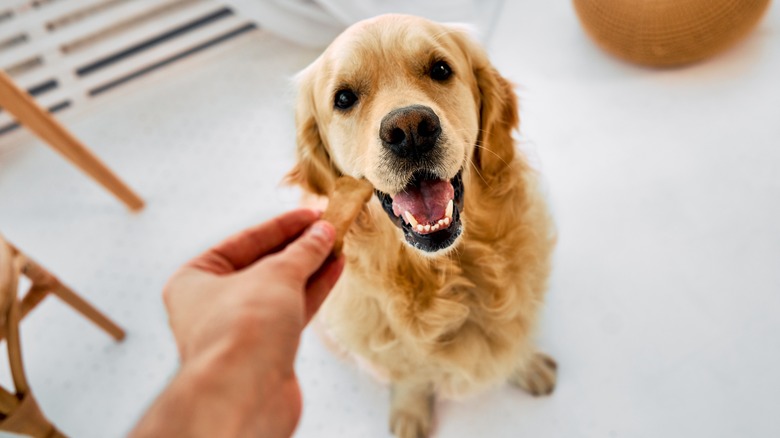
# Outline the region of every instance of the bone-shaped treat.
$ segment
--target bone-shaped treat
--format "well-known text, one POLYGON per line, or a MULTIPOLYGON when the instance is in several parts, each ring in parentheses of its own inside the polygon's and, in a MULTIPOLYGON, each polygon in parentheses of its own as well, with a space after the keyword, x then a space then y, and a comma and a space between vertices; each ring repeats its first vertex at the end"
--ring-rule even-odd
POLYGON ((330 197, 328 207, 321 218, 333 224, 336 230, 336 241, 333 249, 333 253, 338 256, 341 252, 343 244, 343 239, 349 228, 355 220, 362 209, 363 205, 369 201, 373 191, 373 187, 367 180, 363 179, 359 180, 348 176, 344 176, 339 178, 336 182, 335 188, 330 197))

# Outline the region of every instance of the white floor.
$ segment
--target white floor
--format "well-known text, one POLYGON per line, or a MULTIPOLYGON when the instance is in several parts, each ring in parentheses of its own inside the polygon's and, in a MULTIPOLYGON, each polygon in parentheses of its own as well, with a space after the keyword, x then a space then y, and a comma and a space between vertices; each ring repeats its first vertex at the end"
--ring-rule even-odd
MULTIPOLYGON (((751 38, 717 59, 684 69, 657 71, 628 66, 601 53, 583 35, 569 2, 507 2, 489 46, 498 69, 520 85, 524 146, 533 150, 545 174, 560 231, 560 243, 539 342, 561 364, 558 389, 551 398, 536 399, 506 386, 463 402, 439 402, 436 437, 780 437, 780 170, 780 11, 776 4, 751 38)), ((159 296, 164 281, 181 262, 230 232, 294 207, 298 192, 277 186, 292 161, 293 127, 287 77, 317 55, 257 32, 218 55, 206 55, 134 86, 90 114, 64 115, 65 122, 150 201, 145 212, 132 215, 39 142, 23 140, 14 148, 0 147, 0 228, 4 235, 32 254, 128 329, 128 340, 118 345, 51 298, 23 322, 23 344, 31 383, 46 413, 66 432, 75 437, 122 437, 176 369, 176 355, 159 296)), ((387 433, 388 389, 332 356, 311 333, 306 334, 297 364, 305 396, 305 412, 297 437, 385 437, 387 433)))

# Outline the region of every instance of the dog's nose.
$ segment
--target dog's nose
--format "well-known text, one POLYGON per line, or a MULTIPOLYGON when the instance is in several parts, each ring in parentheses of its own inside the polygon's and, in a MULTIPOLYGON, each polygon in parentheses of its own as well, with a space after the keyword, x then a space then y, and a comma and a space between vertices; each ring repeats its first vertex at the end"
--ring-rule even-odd
POLYGON ((434 148, 441 133, 440 119, 431 108, 421 105, 413 105, 393 110, 381 120, 379 136, 384 146, 401 158, 417 158, 434 148))

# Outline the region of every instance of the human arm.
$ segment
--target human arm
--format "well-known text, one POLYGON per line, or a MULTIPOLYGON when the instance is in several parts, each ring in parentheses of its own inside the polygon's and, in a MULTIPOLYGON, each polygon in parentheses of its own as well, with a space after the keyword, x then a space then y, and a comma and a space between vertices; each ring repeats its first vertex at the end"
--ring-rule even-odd
POLYGON ((293 366, 301 331, 312 317, 340 275, 344 261, 330 257, 335 231, 329 223, 317 220, 320 214, 309 210, 296 210, 235 235, 186 264, 171 278, 164 291, 164 298, 181 358, 181 369, 131 434, 134 438, 158 436, 244 436, 289 437, 294 430, 301 413, 300 391, 293 366))

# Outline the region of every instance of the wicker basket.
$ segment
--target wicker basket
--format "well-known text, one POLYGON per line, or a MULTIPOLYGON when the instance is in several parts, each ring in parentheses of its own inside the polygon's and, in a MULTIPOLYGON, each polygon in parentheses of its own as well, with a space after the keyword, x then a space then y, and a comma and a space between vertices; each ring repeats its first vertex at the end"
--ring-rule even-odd
POLYGON ((661 67, 682 65, 702 60, 723 50, 740 39, 756 26, 769 5, 770 0, 573 0, 575 8, 585 29, 596 42, 607 51, 621 58, 644 65, 661 67))

